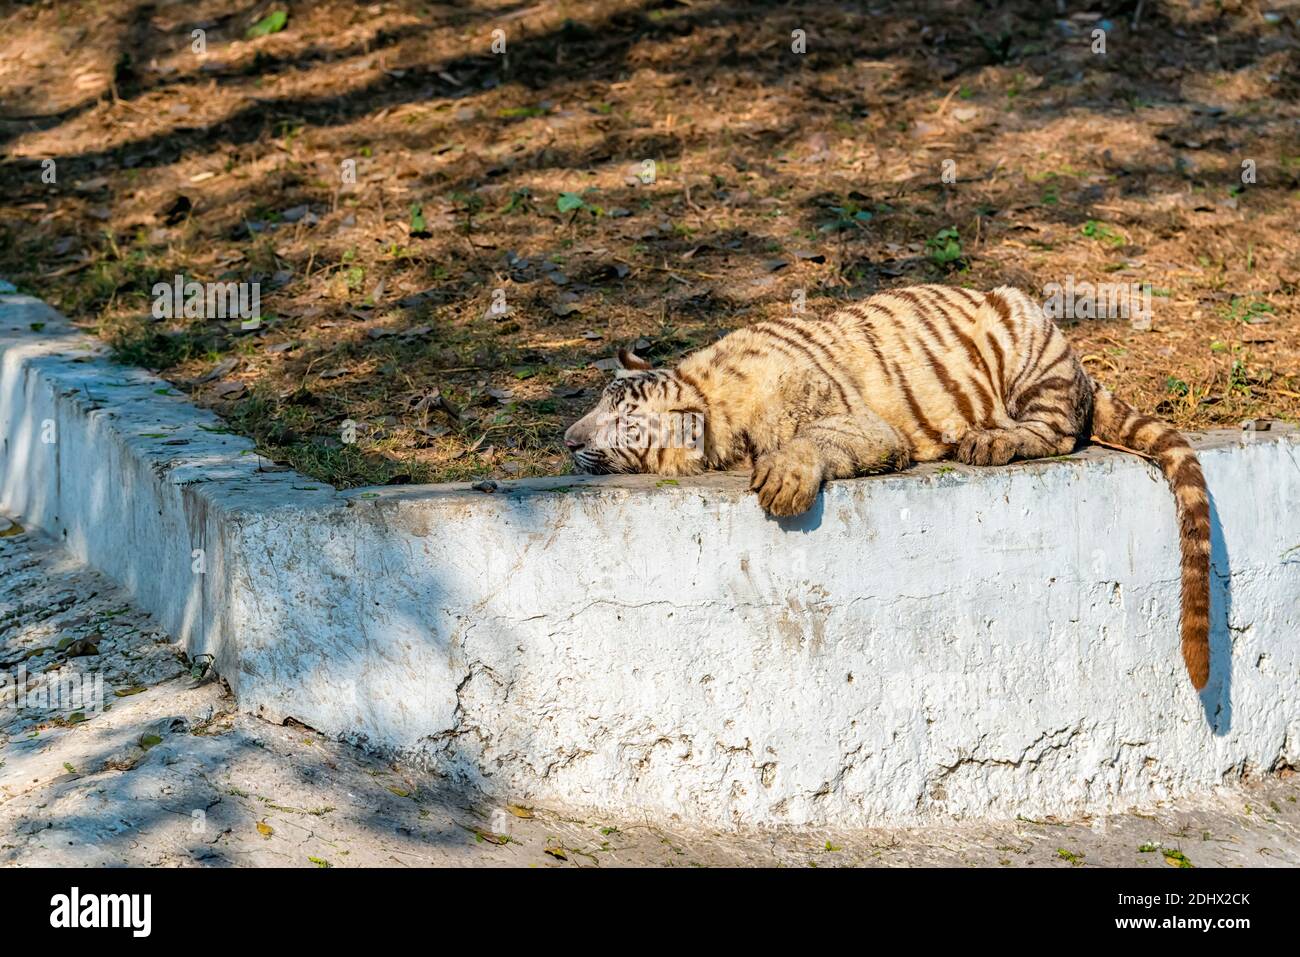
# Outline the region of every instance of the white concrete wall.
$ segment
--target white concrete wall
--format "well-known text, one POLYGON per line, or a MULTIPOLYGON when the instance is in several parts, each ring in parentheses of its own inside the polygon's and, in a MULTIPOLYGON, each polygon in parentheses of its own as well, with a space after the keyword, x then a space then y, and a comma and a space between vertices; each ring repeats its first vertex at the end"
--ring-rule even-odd
POLYGON ((13 303, 0 307, 0 505, 65 536, 77 552, 127 585, 197 652, 212 651, 244 707, 407 755, 515 801, 702 822, 869 824, 1101 811, 1210 788, 1226 778, 1300 762, 1300 443, 1296 433, 1216 434, 1198 440, 1215 507, 1212 679, 1201 696, 1192 689, 1178 654, 1177 549, 1171 493, 1147 463, 1096 449, 1062 460, 983 470, 950 465, 830 485, 812 515, 783 523, 765 518, 735 474, 667 485, 647 476, 516 481, 489 495, 459 485, 338 492, 291 473, 259 473, 245 441, 200 430, 215 421, 179 399, 156 396, 157 380, 105 364, 37 354, 86 348, 80 337, 50 345, 55 323, 36 336, 13 303), (63 452, 33 450, 36 423, 58 416, 63 452), (186 558, 194 547, 208 548, 207 574, 195 577, 186 558), (89 379, 103 410, 89 413, 75 384, 89 379), (142 437, 162 432, 191 440, 181 447, 142 437))

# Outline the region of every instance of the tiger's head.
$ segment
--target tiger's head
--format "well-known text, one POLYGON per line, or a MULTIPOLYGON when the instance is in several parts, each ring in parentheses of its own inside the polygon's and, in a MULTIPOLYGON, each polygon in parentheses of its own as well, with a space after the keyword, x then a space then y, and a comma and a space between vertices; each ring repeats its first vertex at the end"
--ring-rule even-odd
POLYGON ((647 361, 621 348, 618 354, 620 368, 594 408, 565 432, 564 439, 579 472, 591 474, 628 473, 652 473, 666 475, 689 475, 705 470, 705 398, 694 385, 674 370, 653 369, 647 361))

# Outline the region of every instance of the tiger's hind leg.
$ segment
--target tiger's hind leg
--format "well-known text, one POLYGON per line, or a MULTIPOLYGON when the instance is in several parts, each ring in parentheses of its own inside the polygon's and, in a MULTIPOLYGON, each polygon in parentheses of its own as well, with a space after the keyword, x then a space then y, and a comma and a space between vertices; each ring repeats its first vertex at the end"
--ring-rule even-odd
POLYGON ((827 480, 901 469, 910 464, 909 447, 900 433, 868 408, 854 414, 824 417, 803 425, 784 446, 756 457, 750 488, 757 493, 760 504, 770 514, 784 516, 801 514, 812 506, 823 482, 827 480))
POLYGON ((1036 368, 1025 370, 1014 383, 1006 402, 1008 415, 1016 422, 1013 427, 968 431, 959 443, 954 456, 962 463, 977 465, 1003 465, 1015 459, 1030 459, 1071 453, 1090 427, 1092 411, 1092 391, 1090 380, 1062 334, 1044 318, 1048 332, 1036 368))
POLYGON ((973 465, 1004 465, 1015 459, 1032 459, 1068 453, 1074 449, 1076 442, 1075 436, 1062 435, 1043 423, 1033 422, 1010 429, 970 430, 965 434, 954 455, 958 461, 973 465))

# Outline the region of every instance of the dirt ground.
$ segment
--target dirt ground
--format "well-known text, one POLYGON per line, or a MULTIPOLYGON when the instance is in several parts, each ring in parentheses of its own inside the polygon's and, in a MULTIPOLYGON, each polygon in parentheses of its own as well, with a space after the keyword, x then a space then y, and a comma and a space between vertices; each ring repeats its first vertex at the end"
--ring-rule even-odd
POLYGON ((378 759, 298 725, 275 726, 238 712, 219 680, 193 678, 192 666, 149 617, 137 612, 114 584, 70 560, 56 545, 0 516, 0 671, 11 689, 23 667, 26 697, 0 699, 0 866, 533 866, 556 867, 679 866, 1297 867, 1300 863, 1300 776, 1287 771, 1207 796, 1107 817, 852 831, 795 829, 705 831, 659 822, 572 816, 452 791, 432 775, 378 759), (70 674, 103 676, 104 709, 96 711, 64 696, 50 703, 37 690, 70 674))
POLYGON ((1300 2, 1166 1, 1120 2, 737 3, 726 0, 621 0, 309 2, 48 0, 4 6, 0 29, 0 276, 55 305, 114 344, 122 361, 155 368, 258 441, 266 455, 339 486, 567 472, 560 432, 594 401, 613 348, 627 343, 665 364, 748 322, 788 314, 800 293, 813 313, 878 289, 930 280, 983 288, 1006 282, 1041 295, 1049 282, 1150 283, 1154 298, 1151 330, 1123 320, 1074 320, 1067 329, 1095 376, 1185 428, 1236 424, 1248 418, 1300 419, 1300 233, 1300 2), (175 278, 260 283, 262 322, 152 318, 152 285, 175 278))

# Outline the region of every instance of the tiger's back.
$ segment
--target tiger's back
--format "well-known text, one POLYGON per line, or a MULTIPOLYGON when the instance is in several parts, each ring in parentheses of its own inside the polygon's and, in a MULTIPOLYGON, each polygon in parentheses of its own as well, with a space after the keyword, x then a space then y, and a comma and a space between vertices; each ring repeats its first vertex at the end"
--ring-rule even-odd
POLYGON ((790 378, 794 369, 805 369, 831 384, 826 408, 843 412, 865 403, 905 436, 912 461, 929 461, 951 457, 968 432, 1018 428, 1017 415, 1029 416, 1042 440, 1039 456, 1070 452, 1091 408, 1091 384, 1065 338, 1039 308, 1015 289, 1005 288, 986 294, 942 286, 921 286, 879 294, 819 319, 784 319, 759 322, 737 331, 688 360, 681 368, 700 375, 708 382, 745 373, 745 364, 759 358, 779 366, 781 377, 790 378))

